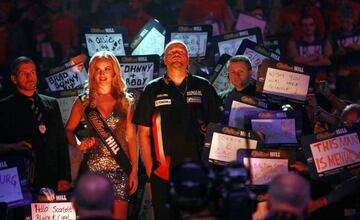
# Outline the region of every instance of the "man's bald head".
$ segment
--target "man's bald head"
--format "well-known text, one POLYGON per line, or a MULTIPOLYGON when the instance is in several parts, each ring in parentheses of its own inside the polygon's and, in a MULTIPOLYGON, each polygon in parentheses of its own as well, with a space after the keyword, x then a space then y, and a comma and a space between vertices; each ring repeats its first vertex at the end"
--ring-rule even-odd
POLYGON ((310 186, 307 180, 298 174, 296 173, 288 173, 281 175, 277 176, 272 182, 269 189, 270 200, 270 204, 274 206, 281 204, 287 204, 300 211, 303 211, 306 207, 310 199, 310 186))
POLYGON ((111 210, 112 212, 114 201, 114 197, 113 186, 107 177, 101 174, 97 173, 90 172, 81 176, 77 182, 75 188, 75 205, 77 209, 90 210, 94 211, 97 210, 111 210))

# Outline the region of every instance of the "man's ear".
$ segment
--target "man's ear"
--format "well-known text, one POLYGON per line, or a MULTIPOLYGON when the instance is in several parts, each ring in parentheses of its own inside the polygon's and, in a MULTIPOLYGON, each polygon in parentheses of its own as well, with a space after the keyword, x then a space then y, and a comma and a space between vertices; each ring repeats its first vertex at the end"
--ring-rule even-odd
POLYGON ((17 85, 17 79, 15 74, 12 74, 10 77, 10 78, 13 83, 13 84, 17 85))

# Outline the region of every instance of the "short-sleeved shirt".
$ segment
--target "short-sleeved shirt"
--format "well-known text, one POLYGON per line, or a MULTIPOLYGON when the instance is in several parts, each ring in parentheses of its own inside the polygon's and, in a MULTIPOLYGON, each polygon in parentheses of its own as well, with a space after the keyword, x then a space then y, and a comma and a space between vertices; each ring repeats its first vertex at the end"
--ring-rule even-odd
POLYGON ((204 137, 206 126, 209 122, 220 122, 221 115, 220 108, 220 101, 215 90, 212 86, 206 79, 188 74, 179 87, 176 87, 167 75, 153 80, 146 86, 140 98, 136 108, 132 122, 135 124, 150 127, 152 131, 152 137, 151 137, 154 166, 154 174, 165 180, 169 180, 169 171, 171 167, 182 161, 186 158, 190 158, 196 160, 200 160, 200 152, 203 145, 204 137))

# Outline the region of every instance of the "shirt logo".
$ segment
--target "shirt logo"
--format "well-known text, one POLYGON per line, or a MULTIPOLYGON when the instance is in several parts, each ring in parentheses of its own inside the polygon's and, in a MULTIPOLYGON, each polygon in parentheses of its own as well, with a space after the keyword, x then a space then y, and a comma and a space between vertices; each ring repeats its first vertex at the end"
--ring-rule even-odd
POLYGON ((166 93, 162 94, 158 94, 157 93, 156 98, 161 98, 170 96, 166 93))
POLYGON ((156 100, 155 103, 155 107, 166 105, 171 105, 171 99, 159 99, 161 100, 156 100))
POLYGON ((187 103, 200 103, 198 104, 202 103, 202 101, 201 97, 187 97, 187 103))
POLYGON ((186 95, 187 93, 187 96, 202 96, 202 94, 201 90, 190 90, 192 91, 187 91, 186 95))

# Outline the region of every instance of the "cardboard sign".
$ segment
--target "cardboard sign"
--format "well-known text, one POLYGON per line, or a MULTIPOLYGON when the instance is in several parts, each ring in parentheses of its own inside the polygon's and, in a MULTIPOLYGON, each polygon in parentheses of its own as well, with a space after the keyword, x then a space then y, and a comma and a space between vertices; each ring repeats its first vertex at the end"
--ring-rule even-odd
POLYGON ((256 85, 256 91, 263 94, 267 97, 276 96, 281 97, 287 101, 291 101, 299 103, 304 103, 306 98, 310 82, 310 76, 304 72, 304 68, 299 66, 292 66, 279 62, 266 59, 262 62, 256 85))
POLYGON ((250 59, 252 67, 251 74, 251 78, 255 80, 257 79, 258 71, 258 69, 263 60, 268 59, 274 60, 278 61, 283 60, 280 56, 280 55, 261 45, 247 39, 244 39, 236 53, 237 54, 245 55, 246 56, 250 59))
POLYGON ((237 153, 237 160, 242 161, 245 167, 249 169, 252 183, 252 185, 259 186, 266 185, 270 183, 277 175, 284 174, 288 173, 288 169, 289 165, 295 162, 295 155, 293 152, 280 150, 246 150, 240 149, 237 153))
POLYGON ((84 34, 89 56, 93 56, 96 52, 104 50, 113 52, 115 56, 122 56, 126 55, 126 48, 128 45, 125 33, 125 31, 117 27, 112 28, 89 28, 84 30, 85 34, 84 34))
POLYGON ((235 161, 237 157, 237 153, 238 149, 256 149, 262 145, 262 141, 256 133, 250 132, 229 127, 213 123, 209 123, 205 139, 205 143, 204 147, 210 148, 209 156, 208 157, 209 162, 219 164, 223 164, 235 161))
POLYGON ((9 168, 0 170, 0 201, 8 203, 16 201, 21 200, 23 199, 23 195, 22 195, 19 176, 16 167, 11 167, 13 168, 9 168))
POLYGON ((155 77, 157 77, 159 73, 159 69, 160 57, 157 55, 149 55, 145 56, 135 56, 119 57, 120 64, 122 76, 125 81, 127 88, 132 89, 142 89, 150 81, 155 77))
POLYGON ((261 30, 262 34, 264 34, 265 33, 266 21, 253 16, 248 15, 243 13, 239 13, 239 14, 235 27, 236 30, 242 30, 246 29, 259 27, 261 30))
POLYGON ((311 173, 314 178, 325 178, 332 175, 340 173, 345 175, 347 171, 355 167, 359 167, 360 163, 360 140, 359 142, 360 133, 358 128, 348 127, 340 128, 334 131, 325 132, 315 135, 311 135, 301 138, 301 142, 310 168, 311 173))
POLYGON ((216 55, 220 56, 226 53, 232 56, 235 55, 243 40, 247 39, 256 43, 262 43, 262 39, 261 30, 258 28, 252 28, 250 29, 238 31, 216 36, 213 37, 213 43, 216 55))
POLYGON ((31 205, 31 209, 32 219, 36 220, 39 219, 58 219, 75 220, 76 218, 76 213, 74 207, 73 207, 71 202, 58 202, 60 203, 54 202, 56 203, 32 203, 31 205))
POLYGON ((297 136, 301 135, 302 131, 302 116, 301 112, 297 111, 285 111, 287 112, 279 111, 264 111, 260 112, 245 112, 245 121, 246 129, 250 129, 254 131, 258 131, 263 133, 265 137, 264 143, 267 145, 284 146, 282 147, 291 146, 297 146, 297 136))
POLYGON ((52 97, 55 97, 59 105, 60 110, 62 118, 63 124, 65 125, 70 115, 72 107, 77 97, 82 93, 83 93, 83 89, 80 89, 76 90, 67 90, 67 91, 51 92, 46 94, 52 97))
POLYGON ((212 25, 182 25, 180 26, 174 26, 166 28, 166 35, 165 39, 166 43, 170 42, 172 40, 179 40, 185 43, 188 49, 189 57, 194 58, 205 58, 208 52, 207 50, 208 42, 211 42, 212 34, 212 25))
POLYGON ((27 205, 31 203, 31 195, 29 190, 28 181, 28 170, 25 169, 25 162, 28 160, 21 156, 1 156, 0 159, 0 202, 6 202, 9 208, 27 205))
POLYGON ((70 61, 62 65, 49 70, 51 75, 45 77, 45 80, 51 92, 82 88, 88 78, 86 70, 84 66, 84 63, 86 59, 86 55, 79 55, 79 56, 71 58, 70 61))
POLYGON ((246 104, 242 102, 236 101, 234 100, 232 103, 229 119, 228 124, 231 127, 235 127, 241 129, 245 129, 245 120, 244 120, 246 112, 250 111, 253 112, 258 112, 265 111, 265 109, 257 107, 253 105, 246 104))
POLYGON ((133 41, 131 42, 130 47, 132 50, 131 54, 132 56, 137 55, 147 55, 156 54, 160 56, 164 53, 165 41, 165 28, 155 19, 153 19, 148 22, 145 25, 137 35, 135 36, 133 41))
POLYGON ((231 58, 231 56, 227 54, 223 54, 220 58, 218 62, 213 70, 212 75, 211 73, 210 81, 218 94, 222 92, 233 88, 233 86, 230 82, 228 75, 228 69, 227 71, 226 65, 227 61, 231 58))

